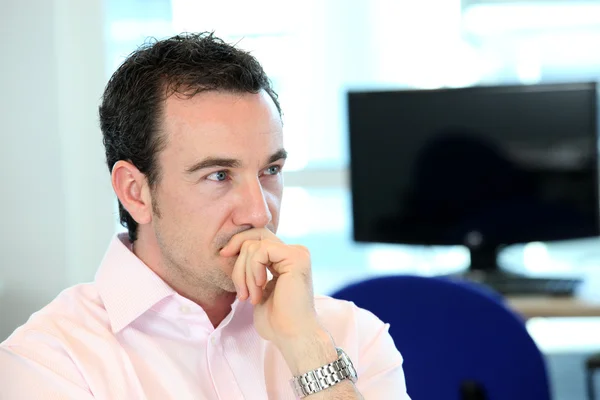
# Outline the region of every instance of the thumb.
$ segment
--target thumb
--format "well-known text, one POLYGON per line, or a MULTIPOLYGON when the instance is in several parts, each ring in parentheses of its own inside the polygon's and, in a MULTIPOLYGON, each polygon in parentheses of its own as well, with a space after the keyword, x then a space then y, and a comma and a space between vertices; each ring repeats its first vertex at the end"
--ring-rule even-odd
POLYGON ((261 304, 264 304, 272 294, 276 285, 277 279, 276 277, 266 283, 263 289, 263 295, 261 298, 261 304))

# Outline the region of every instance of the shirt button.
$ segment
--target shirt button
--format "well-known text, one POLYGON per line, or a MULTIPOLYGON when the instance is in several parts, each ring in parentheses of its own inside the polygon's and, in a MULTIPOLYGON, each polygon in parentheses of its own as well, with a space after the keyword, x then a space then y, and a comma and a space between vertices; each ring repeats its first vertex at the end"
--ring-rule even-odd
POLYGON ((190 313, 191 310, 189 306, 185 305, 182 305, 180 308, 180 312, 184 314, 186 314, 190 313))
POLYGON ((211 337, 211 341, 212 345, 216 345, 217 340, 216 337, 212 336, 214 337, 211 337))

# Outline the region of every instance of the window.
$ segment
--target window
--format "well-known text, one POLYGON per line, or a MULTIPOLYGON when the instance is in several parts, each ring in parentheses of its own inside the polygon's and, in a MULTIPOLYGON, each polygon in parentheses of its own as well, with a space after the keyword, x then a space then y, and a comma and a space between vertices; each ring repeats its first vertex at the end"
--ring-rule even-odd
MULTIPOLYGON (((286 169, 286 186, 279 233, 286 241, 306 244, 312 251, 318 291, 325 292, 349 280, 380 272, 407 271, 425 274, 440 272, 431 265, 444 265, 449 272, 468 265, 467 250, 460 248, 431 249, 403 246, 359 245, 351 241, 350 196, 347 182, 348 148, 346 137, 345 92, 348 88, 375 87, 410 87, 423 88, 464 86, 482 83, 531 82, 598 78, 600 73, 600 53, 594 50, 600 39, 600 2, 497 2, 446 0, 423 0, 410 3, 391 0, 345 3, 314 0, 299 2, 269 0, 217 2, 199 2, 192 0, 107 0, 108 74, 147 36, 163 37, 183 31, 214 31, 217 35, 250 51, 261 61, 279 93, 284 113, 286 144, 290 157, 286 169)), ((511 260, 527 261, 527 254, 542 254, 539 245, 519 249, 511 260)), ((564 262, 557 270, 564 270, 564 262)))
POLYGON ((488 61, 487 70, 481 80, 488 82, 512 82, 531 83, 576 80, 598 80, 600 76, 600 55, 595 49, 600 38, 600 1, 562 1, 542 2, 486 3, 482 2, 467 8, 463 15, 463 30, 465 39, 488 61))

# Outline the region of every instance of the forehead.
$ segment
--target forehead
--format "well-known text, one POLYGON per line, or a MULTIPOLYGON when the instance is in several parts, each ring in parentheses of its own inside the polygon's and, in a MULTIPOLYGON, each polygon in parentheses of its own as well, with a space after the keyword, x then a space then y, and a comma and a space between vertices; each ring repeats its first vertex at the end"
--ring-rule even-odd
POLYGON ((277 150, 283 147, 282 128, 281 120, 275 104, 267 93, 263 91, 256 94, 212 91, 200 93, 190 98, 174 95, 165 100, 162 122, 162 132, 168 141, 164 151, 167 155, 176 155, 184 157, 223 156, 241 158, 258 152, 259 157, 277 150))

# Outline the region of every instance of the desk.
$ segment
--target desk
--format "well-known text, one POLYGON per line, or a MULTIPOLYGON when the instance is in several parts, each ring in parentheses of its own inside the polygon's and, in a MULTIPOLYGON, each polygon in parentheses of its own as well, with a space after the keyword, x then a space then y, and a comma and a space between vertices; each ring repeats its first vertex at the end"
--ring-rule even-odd
POLYGON ((537 317, 600 317, 600 273, 600 267, 596 267, 587 273, 580 276, 582 282, 575 292, 574 297, 558 297, 539 295, 507 296, 506 301, 510 308, 527 319, 537 317))
POLYGON ((600 300, 587 299, 583 297, 560 297, 538 296, 508 296, 506 300, 510 308, 527 319, 537 317, 600 317, 600 300))

